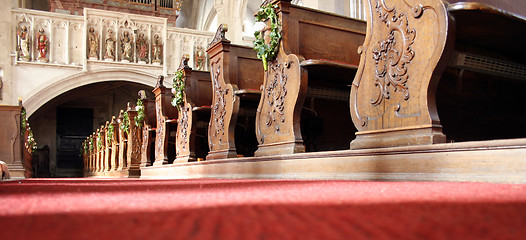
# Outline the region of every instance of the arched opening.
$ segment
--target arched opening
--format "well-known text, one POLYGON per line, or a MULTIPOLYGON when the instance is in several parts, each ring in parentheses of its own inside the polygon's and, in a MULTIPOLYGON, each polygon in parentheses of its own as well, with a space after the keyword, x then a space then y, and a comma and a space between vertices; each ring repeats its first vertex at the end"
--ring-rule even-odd
POLYGON ((128 102, 135 104, 138 98, 138 90, 145 90, 149 98, 153 99, 152 86, 126 81, 107 81, 87 84, 64 92, 53 98, 37 109, 29 118, 34 135, 39 148, 33 165, 36 177, 81 177, 83 173, 83 164, 80 155, 81 143, 98 128, 114 116, 118 116, 120 109, 125 110, 128 102))

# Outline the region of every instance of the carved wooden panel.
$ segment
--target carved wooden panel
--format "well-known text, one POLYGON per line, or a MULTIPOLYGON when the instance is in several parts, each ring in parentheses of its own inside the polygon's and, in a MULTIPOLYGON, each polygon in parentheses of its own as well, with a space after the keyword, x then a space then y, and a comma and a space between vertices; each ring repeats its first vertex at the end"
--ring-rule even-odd
POLYGON ((171 111, 177 111, 173 107, 169 105, 171 98, 166 88, 163 84, 163 79, 164 78, 160 77, 157 87, 153 91, 155 94, 155 101, 157 121, 156 126, 155 151, 155 161, 153 165, 160 165, 168 163, 168 149, 169 127, 169 120, 168 116, 172 116, 171 111))
POLYGON ((189 144, 196 144, 191 141, 191 137, 192 131, 195 131, 193 123, 194 114, 192 110, 193 108, 192 104, 188 102, 185 94, 183 105, 179 109, 179 116, 177 124, 176 143, 176 158, 175 162, 186 162, 191 159, 195 158, 194 146, 189 144))
POLYGON ((294 54, 287 55, 281 47, 275 61, 269 63, 269 68, 265 75, 263 86, 263 90, 256 116, 256 133, 260 148, 256 151, 256 155, 270 155, 283 153, 284 154, 304 151, 300 130, 300 124, 301 110, 305 97, 307 82, 306 71, 300 67, 300 61, 304 59, 294 54))
POLYGON ((142 129, 137 126, 134 118, 138 115, 136 110, 128 110, 129 122, 130 122, 129 127, 129 131, 127 145, 127 169, 135 170, 140 168, 140 156, 142 136, 141 137, 142 129))
POLYGON ((23 137, 20 133, 20 120, 21 106, 0 106, 0 129, 2 129, 0 132, 0 156, 2 156, 2 160, 8 164, 21 164, 20 159, 22 158, 21 153, 22 152, 21 145, 22 147, 21 141, 23 137))
POLYGON ((209 130, 199 126, 207 126, 210 121, 210 107, 212 100, 212 90, 211 76, 209 72, 199 71, 194 71, 189 66, 185 65, 181 67, 185 73, 185 90, 183 106, 179 109, 177 130, 176 137, 176 160, 173 162, 184 162, 197 160, 197 158, 204 158, 208 152, 206 150, 208 144, 206 131, 209 130))
POLYGON ((360 51, 361 55, 360 65, 352 86, 350 103, 352 119, 358 130, 357 137, 350 145, 354 148, 361 148, 430 143, 444 141, 434 103, 434 93, 430 93, 437 83, 437 78, 441 73, 441 68, 437 66, 446 46, 447 28, 447 14, 444 6, 441 1, 428 0, 424 1, 401 0, 397 1, 381 0, 368 0, 368 29, 366 39, 360 51), (382 141, 369 138, 379 134, 383 136, 382 141))
MULTIPOLYGON (((225 54, 222 52, 211 56, 211 66, 210 67, 213 91, 210 122, 208 130, 208 139, 210 151, 209 155, 206 157, 211 159, 215 158, 214 153, 221 151, 222 155, 226 154, 227 156, 234 157, 235 155, 235 146, 233 136, 235 124, 235 119, 232 119, 232 113, 239 108, 239 98, 234 95, 234 90, 231 84, 225 83, 225 78, 229 73, 225 73, 225 67, 227 71, 229 67, 224 65, 225 60, 223 58, 225 54)), ((226 157, 222 156, 218 158, 226 157)))

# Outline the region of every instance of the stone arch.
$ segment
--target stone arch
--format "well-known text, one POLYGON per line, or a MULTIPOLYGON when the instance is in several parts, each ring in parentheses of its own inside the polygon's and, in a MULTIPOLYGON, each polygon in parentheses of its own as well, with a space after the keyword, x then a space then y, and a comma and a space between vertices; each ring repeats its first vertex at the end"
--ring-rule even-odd
POLYGON ((48 81, 42 84, 29 93, 23 98, 28 100, 23 102, 29 117, 42 106, 49 101, 63 93, 88 84, 112 81, 126 81, 143 84, 149 86, 154 87, 157 81, 158 75, 136 70, 128 69, 103 69, 105 70, 88 71, 84 71, 80 73, 61 78, 48 81))

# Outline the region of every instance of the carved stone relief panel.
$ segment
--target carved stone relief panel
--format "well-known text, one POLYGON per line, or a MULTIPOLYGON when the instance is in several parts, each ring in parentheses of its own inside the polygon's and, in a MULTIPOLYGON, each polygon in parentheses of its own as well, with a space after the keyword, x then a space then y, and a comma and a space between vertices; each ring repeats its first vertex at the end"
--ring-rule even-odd
POLYGON ((120 61, 125 63, 134 62, 135 58, 134 59, 135 53, 135 34, 137 27, 134 21, 130 19, 126 14, 125 17, 120 19, 119 20, 118 40, 119 50, 118 52, 120 61))
POLYGON ((152 26, 151 41, 150 46, 151 44, 151 60, 152 64, 156 65, 160 65, 163 64, 164 50, 164 35, 165 27, 163 26, 152 26))
POLYGON ((32 32, 33 34, 32 27, 32 18, 25 14, 19 14, 16 16, 17 22, 16 32, 17 40, 16 48, 17 56, 17 61, 30 61, 32 58, 32 32))

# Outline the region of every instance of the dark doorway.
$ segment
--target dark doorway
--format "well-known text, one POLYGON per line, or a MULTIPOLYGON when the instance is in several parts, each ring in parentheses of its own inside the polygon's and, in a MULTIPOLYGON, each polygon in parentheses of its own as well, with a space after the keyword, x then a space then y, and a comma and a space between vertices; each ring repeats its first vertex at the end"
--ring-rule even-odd
POLYGON ((83 162, 80 153, 81 143, 93 132, 93 109, 83 108, 57 108, 57 130, 56 134, 57 140, 57 168, 64 172, 68 172, 73 176, 81 177, 83 173, 83 162))

